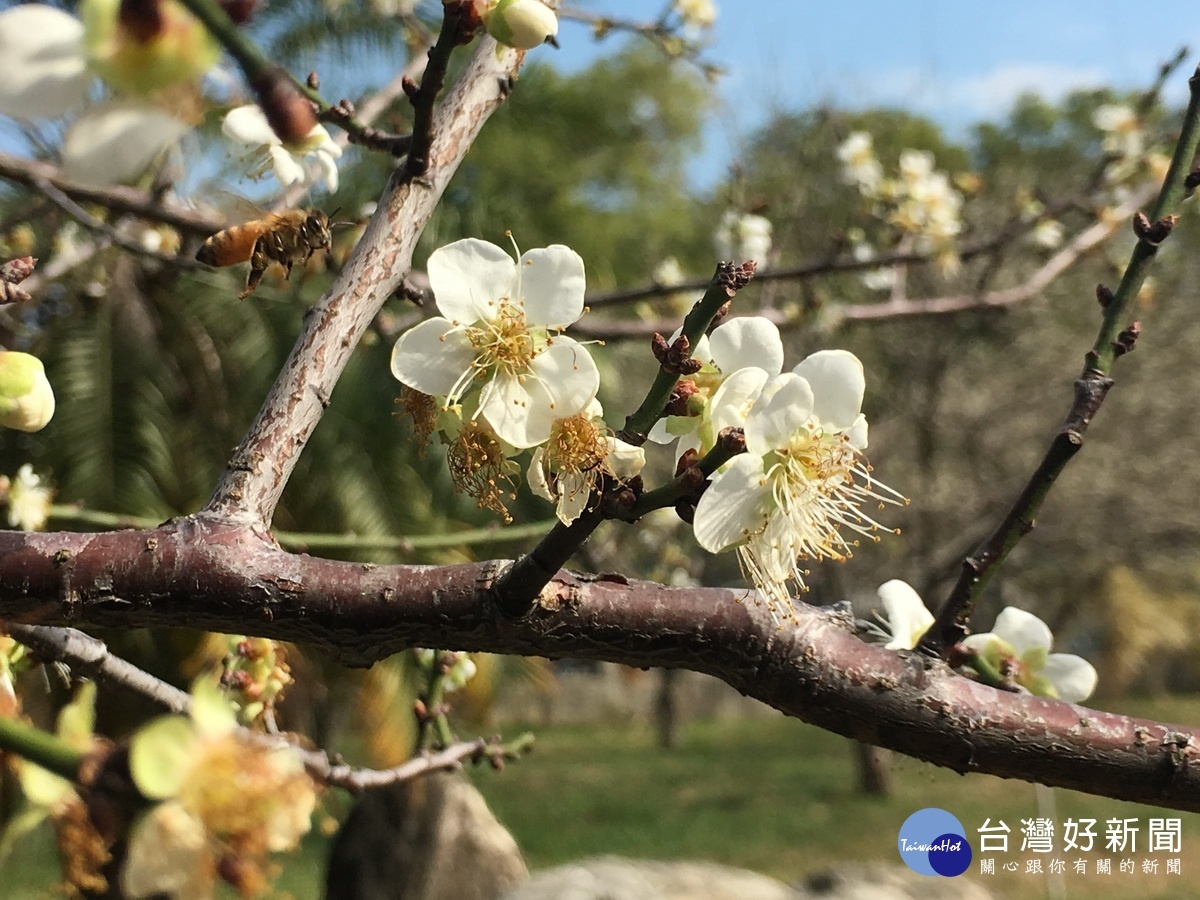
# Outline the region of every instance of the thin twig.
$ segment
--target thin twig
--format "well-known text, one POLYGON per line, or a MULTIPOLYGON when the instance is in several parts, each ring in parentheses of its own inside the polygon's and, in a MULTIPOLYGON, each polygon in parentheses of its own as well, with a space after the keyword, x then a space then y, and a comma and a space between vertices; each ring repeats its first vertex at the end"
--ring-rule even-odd
MULTIPOLYGON (((111 653, 104 642, 76 629, 6 622, 0 624, 4 631, 34 651, 43 660, 64 663, 97 681, 107 681, 140 695, 174 713, 189 715, 192 703, 191 696, 111 653)), ((503 760, 517 758, 532 742, 532 736, 524 735, 509 744, 493 738, 454 743, 433 754, 423 754, 394 767, 381 770, 351 766, 333 761, 326 752, 299 747, 282 737, 272 737, 244 728, 238 728, 245 738, 259 742, 284 743, 299 755, 310 775, 325 785, 357 791, 408 781, 430 772, 460 767, 464 760, 503 760)))
POLYGON ((1127 318, 1161 243, 1169 235, 1177 216, 1172 215, 1189 192, 1186 183, 1200 145, 1200 68, 1189 81, 1191 95, 1169 170, 1150 214, 1134 213, 1134 229, 1139 239, 1132 252, 1120 284, 1115 292, 1101 291, 1104 306, 1102 323, 1093 348, 1088 353, 1083 371, 1076 383, 1073 403, 1039 465, 995 531, 962 564, 958 580, 919 646, 926 653, 945 655, 966 633, 969 619, 982 592, 1002 562, 1025 534, 1032 530, 1037 513, 1059 475, 1081 447, 1086 430, 1113 383, 1109 375, 1116 358, 1132 349, 1141 325, 1127 318))
MULTIPOLYGON (((1154 195, 1154 186, 1147 185, 1134 193, 1109 216, 1078 233, 1019 285, 980 293, 967 293, 928 298, 911 298, 841 306, 831 311, 834 322, 852 323, 953 314, 969 311, 1010 308, 1030 300, 1041 294, 1050 284, 1110 237, 1115 230, 1154 195)), ((568 333, 581 338, 615 340, 635 339, 672 330, 675 324, 668 320, 647 322, 583 319, 571 326, 568 333)), ((769 319, 781 328, 796 327, 803 317, 784 310, 773 309, 752 313, 769 319)), ((814 273, 815 266, 789 270, 787 277, 806 278, 814 273)), ((777 271, 756 275, 756 280, 785 277, 777 271)))
POLYGON ((77 202, 96 204, 120 213, 126 213, 165 224, 187 234, 206 236, 219 230, 227 224, 223 217, 197 210, 186 209, 178 205, 156 200, 147 192, 121 186, 97 188, 70 181, 55 165, 0 152, 0 178, 33 187, 46 181, 77 202))
POLYGON ((109 242, 137 255, 183 269, 200 270, 208 267, 187 256, 161 253, 143 246, 139 241, 127 237, 114 227, 94 217, 47 179, 34 178, 33 186, 84 227, 101 235, 109 242))

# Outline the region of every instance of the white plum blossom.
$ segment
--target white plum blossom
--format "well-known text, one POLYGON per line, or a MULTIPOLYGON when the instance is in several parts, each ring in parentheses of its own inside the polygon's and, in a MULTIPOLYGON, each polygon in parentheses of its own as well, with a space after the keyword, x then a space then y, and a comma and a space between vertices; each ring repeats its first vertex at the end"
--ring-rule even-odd
POLYGON ((329 192, 336 192, 339 181, 337 162, 343 151, 320 124, 315 125, 306 137, 296 145, 285 145, 270 126, 261 108, 253 103, 229 110, 222 124, 222 132, 233 141, 251 148, 252 156, 257 158, 250 177, 260 177, 270 168, 284 188, 295 184, 308 185, 322 179, 329 192), (316 178, 308 165, 309 161, 316 163, 316 178))
POLYGON ((585 285, 584 262, 573 250, 560 244, 525 252, 516 263, 501 247, 470 237, 434 251, 426 268, 441 316, 428 319, 402 335, 393 349, 390 369, 397 380, 425 394, 446 398, 446 406, 456 405, 471 390, 480 386, 477 415, 488 423, 500 439, 515 448, 528 448, 547 441, 554 421, 579 414, 594 400, 599 384, 599 373, 585 346, 557 332, 582 316, 585 285))
POLYGON ((717 7, 711 0, 675 0, 674 7, 675 12, 679 15, 685 27, 695 30, 711 29, 717 17, 717 7))
POLYGON ((838 147, 837 156, 842 165, 842 177, 846 183, 855 185, 864 196, 875 196, 883 179, 883 169, 874 152, 872 136, 868 132, 858 131, 852 133, 838 147))
MULTIPOLYGON (((87 23, 63 11, 39 4, 23 4, 0 13, 0 113, 26 120, 56 119, 78 110, 88 102, 100 61, 89 56, 88 40, 95 37, 96 24, 111 24, 116 18, 115 4, 110 18, 103 9, 88 18, 88 11, 97 12, 97 3, 84 8, 87 23)), ((67 128, 62 151, 63 171, 71 178, 97 187, 131 181, 141 174, 189 129, 190 125, 176 118, 171 113, 139 101, 118 98, 94 106, 67 128)), ((199 75, 208 65, 196 59, 196 67, 185 66, 174 75, 199 75)), ((144 70, 148 59, 139 57, 135 66, 144 70)), ((181 55, 180 44, 173 56, 181 55)), ((205 38, 208 34, 196 23, 205 38)), ((212 44, 214 59, 217 44, 212 44)))
POLYGON ((1047 249, 1055 249, 1063 244, 1065 229, 1062 223, 1055 219, 1043 219, 1036 224, 1030 235, 1030 239, 1035 245, 1047 249))
POLYGON ((19 468, 15 477, 10 481, 6 478, 2 479, 7 485, 7 520, 9 525, 24 531, 37 531, 43 529, 49 516, 53 493, 53 489, 42 484, 41 477, 34 473, 32 466, 26 463, 19 468))
POLYGON ((563 524, 570 525, 583 513, 600 477, 604 475, 625 481, 639 474, 645 464, 645 451, 610 434, 602 421, 602 409, 598 401, 593 400, 588 409, 572 417, 555 421, 548 442, 534 450, 527 474, 529 485, 534 494, 556 504, 556 516, 563 524))
POLYGON ((714 235, 714 249, 721 260, 739 263, 752 260, 764 265, 770 252, 772 244, 772 224, 763 216, 739 212, 733 209, 725 211, 714 235))
MULTIPOLYGON (((733 319, 699 340, 690 357, 703 365, 698 372, 680 379, 680 386, 691 393, 686 397, 687 415, 671 414, 659 420, 650 430, 649 439, 655 443, 666 444, 677 439, 676 458, 691 449, 705 452, 712 448, 720 431, 727 427, 742 427, 750 407, 769 378, 781 373, 784 356, 783 344, 777 326, 765 317, 750 316, 733 319)), ((672 343, 678 336, 678 332, 671 339, 672 343)))
MULTIPOLYGON (((477 665, 466 652, 458 652, 446 655, 453 657, 453 661, 445 672, 443 682, 443 690, 447 693, 452 693, 464 688, 469 681, 478 673, 477 665)), ((419 648, 415 650, 419 664, 430 670, 438 661, 442 654, 431 648, 419 648)))
POLYGON ((56 118, 81 107, 87 97, 91 82, 84 46, 84 26, 79 19, 61 10, 43 4, 20 4, 0 13, 0 107, 0 113, 25 120, 56 118))
POLYGON ((93 107, 72 124, 64 139, 62 150, 63 170, 70 178, 88 184, 102 186, 129 182, 143 174, 164 152, 190 130, 190 126, 165 112, 135 101, 113 100, 93 107))
POLYGON ((1098 680, 1097 672, 1091 664, 1077 655, 1050 653, 1053 637, 1049 627, 1037 616, 1015 607, 1006 607, 998 616, 991 632, 970 635, 961 642, 965 648, 978 656, 995 672, 1036 695, 1077 703, 1092 695, 1098 680))
POLYGON ((877 595, 884 607, 887 630, 890 637, 885 649, 913 649, 935 620, 917 592, 907 583, 897 578, 880 585, 877 595))
POLYGON ((862 452, 867 448, 867 421, 860 411, 866 385, 861 362, 848 351, 834 350, 811 354, 791 372, 769 379, 745 420, 746 453, 736 456, 712 478, 697 507, 693 527, 698 544, 712 553, 736 546, 742 566, 763 594, 774 619, 795 619, 788 585, 805 590, 802 560, 845 559, 852 554, 857 534, 875 539, 881 526, 862 510, 863 503, 902 503, 904 499, 873 479, 862 452))
POLYGON ((1093 124, 1104 133, 1103 148, 1105 152, 1118 157, 1139 157, 1143 154, 1145 147, 1144 133, 1136 112, 1126 104, 1105 104, 1096 108, 1093 114, 1093 124))

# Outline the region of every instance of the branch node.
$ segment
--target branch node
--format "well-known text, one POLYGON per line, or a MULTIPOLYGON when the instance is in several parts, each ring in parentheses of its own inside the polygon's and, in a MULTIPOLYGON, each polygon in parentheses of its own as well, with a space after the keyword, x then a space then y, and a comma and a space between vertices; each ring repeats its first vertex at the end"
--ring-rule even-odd
POLYGON ((1112 343, 1114 355, 1118 357, 1130 352, 1134 349, 1137 339, 1140 334, 1140 321, 1134 321, 1122 331, 1112 343))

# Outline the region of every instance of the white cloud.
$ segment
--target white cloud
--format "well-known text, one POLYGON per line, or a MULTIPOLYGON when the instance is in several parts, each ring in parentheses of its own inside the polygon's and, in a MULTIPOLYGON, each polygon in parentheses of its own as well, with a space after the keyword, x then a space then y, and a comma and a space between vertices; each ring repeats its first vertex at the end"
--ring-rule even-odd
POLYGON ((945 85, 943 105, 958 107, 984 117, 990 117, 1007 111, 1021 94, 1036 93, 1046 100, 1057 101, 1073 91, 1103 86, 1107 80, 1102 69, 1098 67, 1051 63, 1006 63, 984 74, 957 79, 945 85))

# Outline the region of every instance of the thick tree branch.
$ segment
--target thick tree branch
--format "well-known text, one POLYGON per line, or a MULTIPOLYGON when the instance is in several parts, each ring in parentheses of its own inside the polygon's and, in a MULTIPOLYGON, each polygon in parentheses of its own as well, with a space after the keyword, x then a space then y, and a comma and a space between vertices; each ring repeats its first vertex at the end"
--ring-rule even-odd
POLYGON ((501 563, 441 567, 369 565, 322 560, 279 550, 252 530, 197 515, 151 530, 94 534, 1 532, 0 537, 0 618, 29 622, 119 626, 181 626, 260 635, 320 646, 348 663, 365 665, 406 647, 436 645, 476 651, 607 660, 637 666, 683 667, 713 675, 786 713, 828 730, 964 772, 979 771, 1174 808, 1200 811, 1200 730, 1139 720, 1021 694, 998 691, 956 675, 940 661, 865 645, 854 633, 849 619, 832 610, 800 606, 796 627, 778 630, 765 609, 746 601, 745 590, 666 587, 613 576, 577 576, 561 571, 541 593, 533 611, 515 622, 494 607, 491 588, 501 563))
POLYGON ((395 172, 364 235, 331 290, 310 310, 301 333, 247 436, 239 444, 206 509, 266 529, 301 450, 312 433, 353 350, 378 311, 410 268, 414 246, 449 180, 487 118, 504 99, 522 57, 515 51, 498 52, 494 40, 482 37, 468 67, 434 117, 429 170, 418 178, 395 172))

